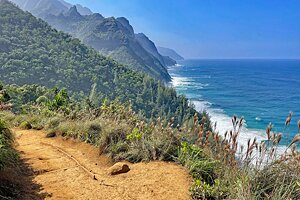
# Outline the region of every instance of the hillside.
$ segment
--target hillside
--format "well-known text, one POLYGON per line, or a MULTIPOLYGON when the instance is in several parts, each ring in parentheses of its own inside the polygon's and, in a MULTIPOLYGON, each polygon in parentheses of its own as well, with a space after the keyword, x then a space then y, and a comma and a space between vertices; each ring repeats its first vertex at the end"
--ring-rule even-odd
POLYGON ((164 82, 170 82, 171 78, 167 71, 163 60, 145 50, 143 47, 135 37, 134 31, 128 20, 124 17, 116 18, 112 17, 108 18, 104 18, 102 15, 97 13, 93 14, 88 10, 79 5, 74 6, 62 0, 55 0, 51 1, 47 0, 40 0, 41 4, 37 4, 34 0, 26 0, 26 5, 23 1, 15 0, 11 0, 24 9, 31 11, 35 16, 40 17, 49 23, 50 25, 58 30, 66 32, 79 39, 85 44, 94 48, 103 54, 112 58, 119 62, 127 65, 132 69, 145 72, 155 78, 164 82), (44 5, 41 8, 40 5, 44 5))
POLYGON ((174 60, 176 61, 183 60, 185 59, 174 50, 169 48, 161 47, 157 47, 158 51, 161 55, 169 57, 174 60))
POLYGON ((110 57, 121 63, 128 65, 132 69, 145 72, 151 76, 160 80, 167 82, 171 80, 169 75, 165 67, 164 63, 162 63, 154 56, 147 51, 143 47, 135 37, 134 31, 128 20, 125 18, 113 18, 115 17, 105 18, 101 14, 96 14, 85 16, 80 16, 80 14, 75 6, 72 6, 68 11, 63 14, 57 15, 49 15, 44 18, 50 25, 57 29, 68 33, 84 42, 86 44, 101 52, 102 54, 110 57))
POLYGON ((162 56, 158 51, 156 46, 146 35, 142 33, 137 33, 139 34, 135 34, 135 36, 138 41, 145 50, 157 59, 161 63, 165 66, 171 66, 176 64, 176 61, 167 56, 162 56))
POLYGON ((105 98, 112 99, 117 99, 122 102, 126 102, 131 101, 135 110, 148 118, 160 116, 170 119, 175 116, 175 122, 180 123, 194 115, 196 111, 190 107, 188 101, 185 97, 177 95, 174 89, 168 88, 145 75, 131 70, 126 67, 121 65, 114 61, 100 55, 97 51, 82 44, 78 39, 74 39, 69 35, 59 32, 40 19, 37 19, 29 13, 21 10, 7 1, 2 0, 0 6, 0 79, 6 84, 37 84, 49 87, 64 87, 79 96, 84 97, 89 94, 92 87, 96 102, 102 102, 105 98))

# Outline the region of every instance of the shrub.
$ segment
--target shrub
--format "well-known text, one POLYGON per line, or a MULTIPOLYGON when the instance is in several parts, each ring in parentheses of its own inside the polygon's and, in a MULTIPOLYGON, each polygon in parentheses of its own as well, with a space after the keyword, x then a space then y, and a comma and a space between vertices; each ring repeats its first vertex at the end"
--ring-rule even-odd
POLYGON ((0 170, 2 169, 9 164, 11 164, 15 162, 18 157, 16 153, 11 147, 12 144, 14 140, 12 135, 8 128, 7 127, 6 123, 2 120, 0 118, 0 170))
POLYGON ((43 117, 45 116, 39 115, 30 114, 27 118, 27 121, 31 124, 32 128, 33 129, 38 130, 42 130, 46 125, 47 118, 43 117))
POLYGON ((215 171, 217 167, 218 161, 212 159, 207 156, 202 149, 198 147, 193 145, 189 145, 187 142, 183 142, 179 152, 178 161, 189 169, 193 177, 197 179, 200 179, 207 183, 212 184, 214 183, 214 179, 216 178, 215 173, 215 171))
POLYGON ((61 118, 59 117, 52 117, 54 118, 50 118, 47 123, 46 129, 54 129, 58 127, 61 122, 61 118))
POLYGON ((84 141, 91 144, 97 145, 99 138, 101 137, 102 129, 101 125, 99 121, 91 121, 93 122, 88 122, 84 125, 86 130, 85 137, 86 138, 83 138, 84 141))
POLYGON ((25 121, 21 123, 19 127, 22 129, 23 129, 27 130, 32 129, 32 125, 27 121, 25 121))
MULTIPOLYGON (((16 115, 9 111, 0 111, 0 118, 4 121, 9 122, 13 122, 15 120, 16 116, 16 115)), ((10 125, 9 123, 8 125, 10 125)))
POLYGON ((117 156, 118 158, 117 154, 123 152, 123 150, 128 149, 126 148, 117 148, 126 146, 126 136, 129 131, 128 128, 129 127, 125 124, 120 124, 117 126, 110 126, 107 124, 106 123, 107 126, 103 131, 98 143, 100 150, 103 153, 107 153, 114 159, 116 159, 117 156))

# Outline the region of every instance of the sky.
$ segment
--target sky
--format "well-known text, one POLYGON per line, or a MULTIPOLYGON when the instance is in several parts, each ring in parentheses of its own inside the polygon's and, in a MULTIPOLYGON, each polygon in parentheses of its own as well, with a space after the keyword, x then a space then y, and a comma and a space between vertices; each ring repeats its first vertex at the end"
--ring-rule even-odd
POLYGON ((136 33, 140 32, 144 33, 159 46, 169 47, 175 50, 186 58, 274 58, 278 59, 285 58, 300 58, 300 0, 251 0, 247 1, 239 0, 65 0, 73 4, 78 3, 89 8, 94 12, 100 13, 106 17, 114 16, 118 17, 122 16, 128 18, 136 33))

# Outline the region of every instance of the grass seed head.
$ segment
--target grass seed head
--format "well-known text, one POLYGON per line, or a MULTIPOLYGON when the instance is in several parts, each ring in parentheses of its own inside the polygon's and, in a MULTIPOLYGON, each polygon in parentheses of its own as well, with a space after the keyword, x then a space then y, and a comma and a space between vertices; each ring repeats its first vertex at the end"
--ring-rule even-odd
POLYGON ((295 144, 300 141, 300 134, 297 134, 293 139, 291 143, 289 144, 288 148, 289 148, 294 144, 295 144))

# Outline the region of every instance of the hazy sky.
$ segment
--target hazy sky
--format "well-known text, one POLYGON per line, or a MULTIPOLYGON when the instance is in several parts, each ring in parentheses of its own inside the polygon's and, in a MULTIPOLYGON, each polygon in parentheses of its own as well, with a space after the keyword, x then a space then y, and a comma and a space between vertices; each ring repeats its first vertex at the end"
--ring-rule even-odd
POLYGON ((71 3, 79 3, 90 8, 92 11, 100 13, 107 17, 112 16, 124 16, 129 19, 136 32, 143 32, 158 45, 169 47, 174 49, 187 58, 300 58, 300 0, 251 0, 247 1, 241 0, 66 0, 71 3))

